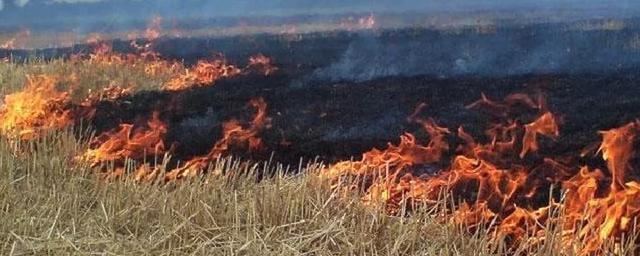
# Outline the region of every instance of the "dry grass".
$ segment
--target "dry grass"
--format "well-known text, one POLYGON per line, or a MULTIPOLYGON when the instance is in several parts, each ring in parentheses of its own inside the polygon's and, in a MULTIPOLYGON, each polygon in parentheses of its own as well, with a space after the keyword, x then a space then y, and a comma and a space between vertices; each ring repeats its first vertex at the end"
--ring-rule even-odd
POLYGON ((313 174, 321 168, 321 164, 309 164, 297 174, 281 166, 262 164, 249 165, 230 159, 221 160, 211 167, 227 174, 223 176, 161 185, 138 184, 130 180, 105 183, 84 166, 71 162, 83 147, 68 131, 45 138, 38 142, 22 146, 27 149, 19 154, 14 154, 13 145, 5 140, 0 143, 0 205, 2 210, 0 214, 0 251, 5 255, 44 254, 58 255, 100 253, 104 254, 199 255, 296 255, 304 254, 319 255, 443 255, 477 253, 474 238, 456 235, 457 231, 418 214, 407 218, 391 217, 378 210, 362 207, 358 200, 339 197, 313 174), (256 176, 265 173, 275 174, 257 181, 256 176))
POLYGON ((143 60, 133 64, 125 65, 97 63, 86 61, 72 61, 61 59, 47 61, 40 59, 29 59, 25 63, 5 62, 0 62, 0 95, 5 95, 20 89, 24 87, 26 75, 47 75, 55 77, 59 81, 61 89, 72 89, 74 100, 82 100, 87 94, 88 90, 94 90, 103 88, 112 85, 130 88, 135 91, 146 90, 153 90, 161 88, 170 78, 169 74, 148 75, 144 69, 143 60))
MULTIPOLYGON (((73 160, 87 148, 88 136, 69 131, 61 131, 34 142, 18 145, 5 139, 0 139, 0 246, 1 255, 64 255, 68 254, 133 255, 503 255, 507 250, 504 243, 490 241, 489 231, 482 229, 470 234, 463 228, 439 220, 440 210, 421 209, 401 216, 389 216, 383 209, 363 205, 357 195, 346 196, 332 189, 316 175, 324 166, 316 162, 291 168, 271 163, 250 163, 229 158, 220 160, 210 167, 225 175, 165 184, 141 184, 129 179, 107 182, 99 178, 90 167, 73 160)), ((96 67, 81 63, 71 65, 63 61, 34 61, 24 65, 6 63, 0 65, 1 94, 21 89, 25 74, 49 74, 62 75, 77 74, 85 89, 105 86, 112 82, 135 85, 137 89, 152 89, 163 83, 161 78, 151 79, 140 71, 115 67, 96 67)), ((546 235, 548 243, 535 247, 524 245, 514 251, 520 254, 551 255, 574 255, 581 247, 562 249, 559 232, 549 229, 546 235)), ((611 247, 618 254, 626 254, 634 244, 611 247)))

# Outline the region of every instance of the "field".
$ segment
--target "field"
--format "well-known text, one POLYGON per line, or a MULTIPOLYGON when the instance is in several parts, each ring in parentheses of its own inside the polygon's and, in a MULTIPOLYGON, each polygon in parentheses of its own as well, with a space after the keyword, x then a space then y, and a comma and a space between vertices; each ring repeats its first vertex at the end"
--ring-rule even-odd
POLYGON ((177 39, 150 37, 132 42, 95 40, 72 48, 0 51, 0 94, 4 99, 0 109, 0 218, 0 255, 80 254, 131 255, 632 255, 638 252, 636 222, 640 212, 640 190, 635 137, 640 131, 640 92, 635 87, 640 81, 637 70, 639 52, 633 46, 637 27, 632 21, 622 28, 572 31, 556 24, 481 30, 436 31, 420 29, 316 33, 294 38, 268 35, 243 36, 218 39, 177 39), (500 50, 512 42, 522 42, 521 49, 500 50), (558 39, 547 47, 535 47, 548 38, 558 39), (605 45, 574 45, 589 40, 605 45), (583 61, 585 55, 593 56, 592 62, 583 61), (550 53, 543 59, 537 53, 550 53))
MULTIPOLYGON (((74 163, 74 158, 88 147, 89 133, 70 131, 55 132, 37 140, 18 145, 6 138, 0 142, 0 167, 2 174, 0 183, 2 218, 9 221, 2 221, 2 255, 60 254, 177 255, 253 255, 267 253, 273 255, 331 255, 342 254, 373 255, 420 255, 493 254, 493 245, 488 245, 481 233, 474 235, 465 234, 459 227, 438 223, 430 212, 418 212, 406 217, 389 216, 381 209, 364 207, 357 197, 344 198, 316 176, 324 166, 313 162, 290 166, 264 162, 255 163, 227 158, 221 159, 213 164, 212 168, 226 174, 219 177, 206 177, 167 184, 141 184, 130 177, 114 182, 106 182, 94 173, 94 169, 86 164, 74 163)), ((2 64, 2 72, 4 95, 19 90, 26 74, 64 74, 68 72, 82 74, 82 83, 98 89, 100 81, 117 81, 123 78, 132 79, 143 89, 155 88, 159 82, 151 81, 135 70, 108 67, 97 72, 95 66, 70 64, 60 61, 30 63, 24 65, 2 64)))

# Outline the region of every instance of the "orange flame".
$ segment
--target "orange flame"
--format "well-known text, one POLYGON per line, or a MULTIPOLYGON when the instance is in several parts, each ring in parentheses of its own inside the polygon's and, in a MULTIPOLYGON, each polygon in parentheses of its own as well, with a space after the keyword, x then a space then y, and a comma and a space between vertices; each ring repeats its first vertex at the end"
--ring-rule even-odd
POLYGON ((23 29, 12 37, 4 42, 4 43, 0 44, 0 49, 6 49, 10 50, 19 48, 24 47, 26 47, 28 41, 31 36, 31 31, 27 29, 23 29))
POLYGON ((619 238, 632 231, 640 215, 640 183, 635 181, 627 182, 625 178, 633 152, 633 146, 636 134, 640 131, 640 120, 619 128, 602 132, 603 139, 600 148, 609 170, 611 181, 608 190, 604 185, 609 180, 602 171, 583 167, 579 171, 559 161, 544 157, 542 163, 532 165, 528 162, 519 160, 538 150, 538 134, 557 139, 559 132, 557 118, 550 112, 546 112, 542 98, 535 101, 525 94, 514 94, 507 97, 503 103, 490 100, 483 94, 481 100, 471 104, 468 108, 482 108, 492 115, 507 119, 514 111, 513 107, 519 105, 543 111, 537 119, 523 126, 511 121, 491 126, 485 134, 491 139, 485 144, 479 143, 462 128, 458 128, 458 136, 464 142, 458 148, 459 155, 454 156, 447 167, 440 169, 441 153, 449 147, 443 136, 447 130, 415 117, 425 107, 424 103, 410 116, 409 120, 422 123, 432 137, 427 147, 416 145, 414 137, 409 134, 403 136, 398 146, 391 145, 385 150, 374 149, 364 154, 361 161, 344 161, 330 166, 321 172, 320 176, 332 182, 336 187, 348 190, 364 186, 363 203, 382 203, 391 214, 398 214, 403 209, 411 209, 418 206, 436 207, 444 192, 450 195, 458 204, 448 209, 448 220, 473 229, 481 226, 493 229, 493 239, 507 239, 513 245, 520 243, 525 238, 534 238, 528 243, 533 244, 544 240, 545 223, 561 223, 562 238, 568 248, 576 238, 587 242, 581 254, 597 253, 608 240, 619 238), (561 185, 565 192, 564 201, 557 203, 551 198, 547 198, 547 203, 540 203, 538 197, 553 184, 561 185), (555 219, 551 214, 553 209, 563 209, 562 219, 555 219), (353 182, 342 185, 341 178, 347 176, 357 177, 353 182), (521 133, 522 149, 517 155, 515 146, 521 133), (432 174, 434 170, 441 170, 436 174, 432 174), (431 173, 423 173, 430 168, 431 173))
POLYGON ((213 147, 207 155, 195 158, 187 162, 181 167, 168 172, 165 178, 167 181, 180 179, 186 177, 194 177, 205 171, 209 164, 219 158, 225 153, 234 145, 245 145, 249 150, 254 151, 260 148, 262 144, 262 139, 257 135, 265 128, 269 127, 270 123, 270 118, 268 118, 266 113, 267 103, 261 98, 250 100, 249 105, 257 111, 251 122, 250 127, 245 128, 235 119, 228 121, 223 124, 223 134, 221 139, 217 141, 213 147))
MULTIPOLYGON (((224 57, 217 58, 210 60, 200 60, 192 67, 187 67, 181 62, 161 59, 160 53, 153 51, 153 44, 158 38, 160 34, 159 30, 162 19, 158 17, 152 21, 146 32, 147 45, 139 45, 137 40, 133 37, 130 44, 138 51, 136 53, 124 54, 114 52, 111 44, 107 42, 99 35, 93 35, 86 41, 92 48, 92 52, 88 55, 88 59, 91 64, 97 64, 110 66, 115 65, 125 65, 134 68, 142 68, 147 75, 154 77, 161 76, 166 76, 170 78, 162 85, 162 89, 170 91, 183 90, 196 87, 210 86, 214 84, 219 80, 223 78, 230 78, 249 73, 253 71, 261 73, 267 76, 272 74, 278 70, 270 58, 260 53, 249 58, 249 63, 244 69, 228 63, 224 57)), ((76 55, 72 59, 76 61, 82 61, 86 56, 82 55, 76 55)))
POLYGON ((4 104, 0 110, 0 131, 3 135, 11 138, 30 139, 36 138, 50 131, 60 129, 73 124, 73 119, 71 113, 66 107, 70 100, 69 92, 59 92, 56 88, 57 80, 52 77, 46 76, 28 76, 24 90, 4 97, 4 104))
POLYGON ((202 86, 210 86, 220 79, 234 77, 242 74, 248 71, 255 70, 267 76, 272 74, 278 70, 278 68, 274 66, 271 59, 261 54, 260 54, 250 57, 248 66, 244 70, 228 63, 225 59, 217 59, 209 61, 202 60, 198 61, 195 67, 185 69, 184 73, 176 76, 164 85, 164 89, 171 91, 182 90, 202 86))
POLYGON ((196 86, 201 86, 214 84, 219 79, 228 77, 232 77, 240 74, 241 70, 233 65, 227 64, 225 60, 218 60, 208 61, 200 60, 193 69, 186 69, 184 74, 178 76, 170 80, 164 87, 165 90, 169 90, 171 91, 187 89, 196 86))
POLYGON ((91 143, 93 147, 80 158, 89 162, 94 166, 107 162, 114 161, 123 161, 126 159, 134 159, 138 160, 150 156, 156 156, 165 153, 165 147, 163 138, 167 131, 167 127, 159 118, 159 113, 154 113, 152 117, 147 123, 147 127, 136 127, 130 124, 121 124, 118 129, 97 136, 91 143))
POLYGON ((249 59, 249 65, 248 63, 249 68, 252 68, 260 71, 266 76, 268 76, 272 74, 278 70, 278 68, 273 65, 272 62, 271 58, 264 56, 266 55, 260 54, 256 54, 258 55, 251 56, 249 59))
POLYGON ((640 123, 636 121, 618 128, 602 132, 603 140, 600 149, 603 153, 603 158, 606 162, 612 179, 608 191, 600 192, 604 189, 599 186, 607 179, 599 169, 591 172, 587 168, 583 168, 578 174, 563 184, 567 191, 565 209, 568 213, 565 228, 577 236, 587 241, 586 252, 597 252, 610 238, 618 238, 631 231, 640 214, 640 185, 637 181, 625 182, 625 174, 629 167, 629 163, 633 150, 632 146, 640 123), (579 222, 585 225, 578 226, 579 222))
POLYGON ((601 132, 603 139, 602 143, 599 149, 603 155, 603 159, 607 162, 607 166, 612 175, 613 181, 611 185, 611 190, 616 191, 624 187, 624 180, 625 172, 628 167, 629 161, 633 153, 633 143, 637 133, 640 131, 640 121, 636 121, 619 128, 601 132))
POLYGON ((537 139, 538 134, 549 136, 556 139, 559 135, 559 131, 558 126, 552 113, 546 112, 540 117, 535 121, 529 124, 525 125, 525 133, 523 139, 523 147, 519 157, 523 158, 529 151, 534 152, 538 150, 538 146, 537 139))

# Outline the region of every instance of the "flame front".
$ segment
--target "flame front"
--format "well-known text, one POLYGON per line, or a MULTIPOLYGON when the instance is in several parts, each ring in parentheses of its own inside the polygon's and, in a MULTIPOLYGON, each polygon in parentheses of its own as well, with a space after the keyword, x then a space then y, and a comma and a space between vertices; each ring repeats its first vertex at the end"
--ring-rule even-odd
MULTIPOLYGON (((494 123, 490 123, 482 136, 475 136, 463 128, 451 129, 441 126, 434 119, 420 117, 427 104, 421 104, 407 120, 419 124, 429 139, 423 141, 418 133, 403 133, 397 143, 389 143, 385 149, 371 149, 355 161, 342 161, 328 166, 318 175, 341 193, 359 193, 365 205, 381 205, 391 215, 405 214, 420 207, 445 209, 433 215, 440 221, 464 226, 469 229, 488 228, 492 239, 504 241, 512 247, 523 243, 538 244, 545 241, 544 231, 553 227, 560 228, 563 244, 569 248, 574 241, 585 243, 582 254, 598 254, 608 242, 620 242, 622 238, 633 232, 640 213, 640 183, 632 168, 635 140, 640 130, 640 121, 635 121, 621 127, 599 132, 602 138, 597 151, 602 159, 588 159, 587 163, 602 162, 599 166, 582 166, 577 157, 592 157, 585 153, 573 155, 544 155, 547 148, 560 138, 562 119, 548 109, 541 94, 514 93, 501 100, 493 100, 483 93, 481 99, 466 106, 490 116, 494 123)), ((223 123, 220 138, 202 155, 185 157, 168 165, 166 157, 175 149, 167 139, 172 124, 165 112, 143 113, 144 120, 120 124, 114 129, 100 134, 90 142, 89 149, 75 159, 107 172, 110 178, 123 177, 132 165, 136 181, 174 181, 207 173, 213 176, 220 174, 210 169, 212 163, 237 149, 255 152, 263 146, 261 132, 270 126, 266 102, 261 98, 251 99, 248 106, 255 111, 251 120, 231 119, 223 123), (156 164, 161 157, 164 164, 156 164)), ((70 61, 87 63, 93 67, 125 66, 139 69, 152 78, 165 77, 158 85, 165 93, 215 85, 219 80, 252 74, 270 76, 279 70, 270 58, 260 54, 250 57, 246 66, 230 64, 224 57, 202 60, 190 67, 179 61, 163 59, 153 48, 155 41, 162 36, 161 18, 153 20, 141 39, 132 40, 131 45, 136 52, 128 54, 114 52, 112 46, 97 36, 89 39, 94 51, 87 55, 77 55, 70 61)), ((84 119, 93 119, 99 103, 117 101, 134 93, 135 85, 122 87, 110 82, 101 89, 90 91, 83 101, 74 105, 69 92, 57 88, 65 80, 52 76, 28 76, 23 90, 6 96, 0 109, 0 134, 14 140, 33 140, 53 131, 68 127, 84 119)), ((376 21, 373 14, 367 17, 350 19, 347 25, 362 29, 375 29, 376 21)), ((15 47, 13 41, 0 47, 15 47)))
POLYGON ((102 134, 94 139, 91 143, 94 148, 89 150, 83 155, 82 159, 86 160, 95 166, 101 163, 116 161, 121 162, 127 159, 144 159, 145 157, 161 155, 165 153, 164 136, 167 132, 167 125, 159 119, 159 113, 154 113, 151 119, 147 122, 146 127, 142 128, 129 124, 121 124, 118 129, 102 134))
POLYGON ((223 131, 222 138, 218 140, 208 154, 204 156, 197 157, 188 161, 182 166, 167 173, 165 180, 169 181, 187 177, 194 177, 203 173, 209 166, 209 164, 220 158, 224 153, 228 152, 233 145, 244 146, 250 151, 254 151, 260 148, 262 143, 259 133, 270 125, 270 118, 268 118, 266 113, 267 103, 261 98, 250 100, 249 105, 256 109, 256 113, 251 122, 249 128, 244 128, 239 121, 234 119, 223 123, 223 131))
POLYGON ((4 100, 4 104, 0 110, 0 132, 5 136, 10 138, 27 139, 31 139, 36 138, 48 132, 66 127, 73 123, 73 118, 70 111, 66 107, 70 100, 69 93, 57 90, 56 87, 57 79, 47 76, 28 76, 26 81, 25 90, 5 96, 4 100))
POLYGON ((213 84, 218 80, 222 78, 232 77, 241 74, 241 69, 229 64, 224 60, 216 60, 210 61, 200 60, 193 68, 184 70, 184 73, 176 76, 167 83, 164 87, 165 90, 173 91, 187 89, 196 86, 204 86, 213 84))
POLYGON ((558 118, 546 109, 542 99, 535 100, 524 94, 509 95, 502 103, 490 100, 483 94, 482 99, 472 104, 467 108, 480 109, 504 121, 491 125, 485 134, 489 137, 488 143, 479 143, 462 128, 458 128, 458 136, 462 142, 456 149, 457 153, 447 165, 442 156, 450 148, 445 139, 448 130, 435 125, 432 119, 427 121, 415 117, 419 111, 411 115, 409 120, 421 123, 430 136, 430 142, 423 146, 418 143, 412 134, 403 134, 398 145, 390 145, 384 150, 374 149, 362 155, 362 160, 340 162, 325 169, 319 175, 334 184, 334 188, 354 192, 363 191, 362 200, 368 204, 383 204, 390 214, 398 214, 420 207, 442 207, 442 199, 447 207, 445 221, 463 225, 472 230, 478 227, 489 227, 492 231, 492 239, 506 241, 513 246, 525 242, 534 244, 544 240, 544 230, 554 225, 560 225, 565 246, 570 247, 574 241, 582 241, 587 245, 581 253, 588 254, 599 252, 608 241, 619 239, 633 231, 634 225, 640 215, 640 182, 625 180, 633 152, 633 143, 640 126, 638 121, 602 133, 603 138, 600 148, 609 173, 587 167, 573 167, 561 157, 546 157, 536 161, 527 157, 539 150, 539 134, 554 140, 559 137, 558 118), (538 112, 538 117, 530 123, 523 125, 511 118, 513 108, 518 105, 538 112), (548 197, 551 186, 562 187, 564 198, 548 197), (559 210, 563 211, 559 218, 552 215, 559 210))

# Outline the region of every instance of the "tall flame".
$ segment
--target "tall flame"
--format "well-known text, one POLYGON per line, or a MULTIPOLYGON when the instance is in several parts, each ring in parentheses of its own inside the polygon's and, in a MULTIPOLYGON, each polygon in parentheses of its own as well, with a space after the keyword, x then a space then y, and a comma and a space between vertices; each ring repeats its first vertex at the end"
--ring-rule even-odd
POLYGON ((4 100, 4 104, 0 110, 0 131, 3 135, 11 138, 30 139, 36 138, 47 132, 67 127, 73 123, 73 119, 71 113, 66 107, 70 100, 69 93, 60 91, 56 89, 57 80, 49 76, 27 76, 25 90, 5 96, 4 100))
POLYGON ((640 121, 636 121, 619 128, 601 132, 603 139, 602 143, 599 149, 602 152, 603 158, 607 162, 607 166, 612 175, 613 181, 611 185, 611 190, 616 191, 624 187, 624 183, 625 171, 628 169, 629 161, 633 153, 633 142, 639 130, 640 132, 640 121))
POLYGON ((167 126, 159 119, 159 115, 156 111, 148 122, 145 127, 136 127, 130 124, 121 124, 119 128, 109 132, 100 135, 91 142, 93 148, 89 150, 81 158, 88 161, 95 166, 102 163, 113 161, 123 161, 126 159, 142 159, 148 156, 157 156, 165 153, 165 147, 163 139, 167 131, 167 126))
POLYGON ((362 160, 339 162, 323 170, 320 175, 333 183, 336 187, 351 191, 355 187, 364 189, 362 200, 366 203, 382 203, 390 213, 396 214, 418 206, 438 207, 443 195, 448 193, 457 204, 448 204, 447 220, 473 229, 481 226, 492 229, 493 239, 508 241, 512 245, 518 245, 525 238, 533 238, 537 241, 543 241, 545 224, 560 223, 564 243, 568 248, 575 239, 585 240, 586 245, 581 253, 587 254, 596 253, 611 239, 616 239, 633 230, 635 221, 640 217, 640 183, 635 181, 627 182, 625 178, 630 164, 635 136, 640 130, 640 120, 622 127, 602 132, 603 139, 600 148, 610 174, 610 185, 608 189, 603 186, 609 179, 604 172, 587 167, 573 168, 561 159, 544 158, 536 164, 525 157, 538 151, 539 134, 555 139, 560 135, 556 116, 547 110, 542 99, 535 100, 524 94, 509 95, 503 102, 491 101, 483 94, 481 99, 468 107, 484 109, 489 114, 506 120, 502 123, 492 125, 486 132, 488 143, 480 143, 462 128, 458 128, 458 136, 462 142, 457 149, 458 154, 443 168, 441 153, 449 148, 443 136, 448 131, 416 117, 417 110, 408 120, 423 123, 432 140, 425 146, 416 145, 414 136, 409 134, 402 136, 399 146, 390 145, 386 150, 374 149, 364 154, 362 160), (521 105, 541 112, 536 119, 523 126, 509 119, 516 105, 521 105), (561 186, 565 192, 563 201, 558 202, 544 194, 553 185, 561 186), (356 177, 352 183, 343 184, 341 177, 356 177), (555 209, 563 209, 562 218, 553 217, 555 209), (522 141, 522 149, 517 153, 517 141, 522 141))
POLYGON ((525 125, 525 133, 523 137, 523 147, 519 157, 523 158, 528 152, 534 152, 538 150, 538 140, 537 138, 538 134, 549 136, 556 139, 559 135, 559 131, 558 126, 552 113, 546 112, 536 120, 529 124, 525 125))

